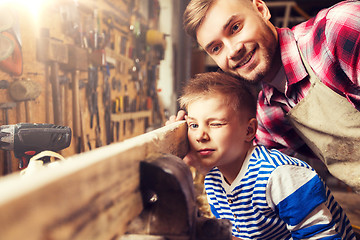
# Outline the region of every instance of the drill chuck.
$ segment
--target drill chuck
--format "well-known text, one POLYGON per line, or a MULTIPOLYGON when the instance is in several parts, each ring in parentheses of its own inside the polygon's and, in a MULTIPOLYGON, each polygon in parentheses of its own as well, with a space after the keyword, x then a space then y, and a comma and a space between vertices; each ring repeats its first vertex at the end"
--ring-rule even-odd
POLYGON ((0 149, 6 150, 9 151, 14 150, 14 141, 15 125, 4 125, 0 126, 0 149))
POLYGON ((68 147, 71 142, 71 130, 69 127, 43 123, 39 124, 33 123, 19 123, 14 125, 4 125, 0 126, 0 149, 10 151, 14 151, 15 157, 20 159, 25 158, 29 159, 33 155, 46 150, 54 151, 58 151, 68 147))

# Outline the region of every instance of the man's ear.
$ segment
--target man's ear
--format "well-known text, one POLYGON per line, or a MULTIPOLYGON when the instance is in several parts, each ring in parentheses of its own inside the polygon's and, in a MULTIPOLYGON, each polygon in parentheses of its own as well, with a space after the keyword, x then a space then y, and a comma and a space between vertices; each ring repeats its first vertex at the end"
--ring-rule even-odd
POLYGON ((255 137, 258 125, 257 119, 256 118, 252 118, 248 121, 247 132, 246 141, 251 142, 252 142, 255 137))
POLYGON ((253 3, 256 9, 265 20, 270 20, 271 16, 270 10, 268 8, 264 1, 260 0, 253 0, 253 3))

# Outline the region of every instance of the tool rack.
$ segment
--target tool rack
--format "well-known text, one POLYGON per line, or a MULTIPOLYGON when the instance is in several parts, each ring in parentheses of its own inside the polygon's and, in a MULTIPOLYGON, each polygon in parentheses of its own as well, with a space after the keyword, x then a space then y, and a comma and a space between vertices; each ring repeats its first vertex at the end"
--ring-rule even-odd
MULTIPOLYGON (((158 77, 158 68, 163 56, 165 37, 154 44, 147 41, 147 32, 151 30, 157 32, 160 7, 157 0, 123 0, 119 1, 111 0, 55 0, 53 1, 43 1, 35 13, 27 4, 16 5, 10 1, 1 7, 7 9, 12 19, 11 32, 15 32, 19 42, 22 58, 21 73, 12 71, 3 67, 3 61, 0 62, 0 80, 4 80, 0 88, 0 103, 15 102, 15 107, 3 109, 4 118, 0 120, 2 124, 13 124, 22 122, 45 123, 53 123, 72 127, 73 137, 70 147, 60 153, 66 157, 115 142, 118 142, 145 133, 148 127, 163 125, 165 120, 161 103, 157 96, 156 84, 158 77), (41 93, 35 98, 28 101, 15 101, 9 94, 8 85, 21 80, 29 80, 36 83, 41 93), (78 105, 74 100, 78 98, 78 105), (7 118, 5 123, 5 110, 7 118)), ((12 161, 14 171, 17 171, 17 161, 12 161)), ((3 172, 3 165, 0 161, 0 172, 3 172)))

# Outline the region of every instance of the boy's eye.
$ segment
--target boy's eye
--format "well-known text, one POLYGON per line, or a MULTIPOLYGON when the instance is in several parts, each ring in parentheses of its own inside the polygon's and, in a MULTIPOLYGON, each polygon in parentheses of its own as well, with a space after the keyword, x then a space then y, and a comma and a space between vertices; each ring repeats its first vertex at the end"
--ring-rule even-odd
POLYGON ((198 124, 193 123, 189 123, 188 126, 189 128, 194 129, 198 128, 198 124))
POLYGON ((220 127, 226 124, 220 123, 211 123, 210 126, 213 127, 220 127))

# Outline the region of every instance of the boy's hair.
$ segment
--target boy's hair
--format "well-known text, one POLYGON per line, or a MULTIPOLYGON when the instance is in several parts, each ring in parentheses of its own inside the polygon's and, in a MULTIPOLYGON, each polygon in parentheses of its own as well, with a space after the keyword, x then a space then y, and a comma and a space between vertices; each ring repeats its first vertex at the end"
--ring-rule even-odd
MULTIPOLYGON (((212 3, 217 0, 191 0, 187 6, 184 12, 183 17, 183 22, 185 31, 192 37, 196 40, 196 35, 197 31, 203 20, 208 10, 212 4, 212 3)), ((252 0, 239 0, 239 2, 243 1, 244 2, 249 2, 252 0)))
POLYGON ((196 75, 188 81, 186 85, 183 89, 183 94, 179 99, 180 107, 184 109, 188 108, 189 104, 201 98, 205 97, 210 96, 217 93, 224 95, 224 102, 233 108, 235 112, 242 112, 246 109, 249 113, 251 118, 256 118, 256 111, 257 101, 256 94, 257 92, 255 86, 235 78, 228 74, 219 72, 208 72, 206 73, 201 73, 196 75))

